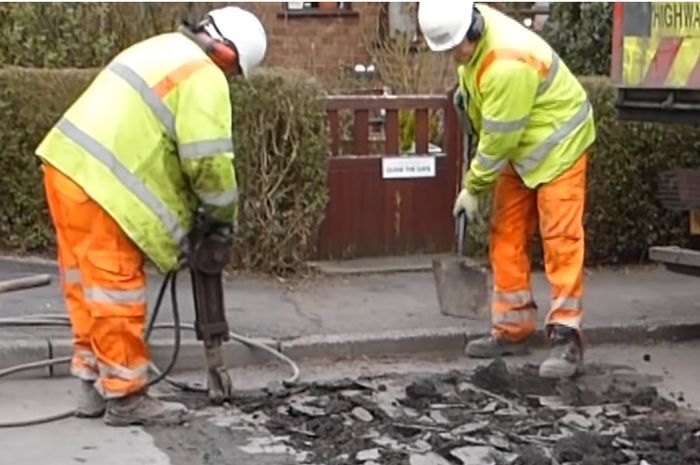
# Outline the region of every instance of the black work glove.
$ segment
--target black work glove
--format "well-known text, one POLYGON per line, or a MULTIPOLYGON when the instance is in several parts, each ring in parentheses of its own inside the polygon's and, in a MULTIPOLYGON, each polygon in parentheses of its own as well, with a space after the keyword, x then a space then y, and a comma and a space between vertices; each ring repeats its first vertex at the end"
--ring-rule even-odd
POLYGON ((199 211, 196 215, 193 227, 180 251, 190 266, 206 273, 219 273, 230 262, 230 252, 233 242, 233 225, 229 224, 207 217, 199 211))

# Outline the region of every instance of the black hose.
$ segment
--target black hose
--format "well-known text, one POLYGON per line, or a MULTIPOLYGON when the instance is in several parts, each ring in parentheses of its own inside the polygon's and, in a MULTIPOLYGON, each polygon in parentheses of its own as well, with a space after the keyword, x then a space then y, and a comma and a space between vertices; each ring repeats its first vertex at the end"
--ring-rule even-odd
POLYGON ((149 340, 155 325, 156 320, 159 313, 160 309, 167 285, 177 271, 176 270, 168 272, 165 276, 164 279, 160 286, 159 290, 152 314, 146 329, 144 338, 147 342, 149 340))
POLYGON ((73 411, 58 414, 51 416, 45 417, 29 420, 23 420, 5 423, 0 423, 0 428, 6 428, 25 427, 38 425, 52 422, 74 417, 76 412, 72 410, 73 411))
MULTIPOLYGON (((179 269, 177 268, 167 274, 170 276, 170 284, 171 300, 174 328, 174 347, 170 362, 166 368, 154 379, 148 382, 149 387, 161 381, 167 377, 174 367, 178 358, 181 346, 181 334, 179 309, 177 295, 177 276, 179 269)), ((151 321, 149 325, 151 330, 155 325, 155 320, 160 307, 161 293, 159 293, 159 300, 156 304, 151 321)), ((147 331, 147 337, 150 337, 150 331, 147 331)), ((162 290, 166 287, 163 284, 162 290)), ((166 275, 166 284, 168 280, 166 275)))

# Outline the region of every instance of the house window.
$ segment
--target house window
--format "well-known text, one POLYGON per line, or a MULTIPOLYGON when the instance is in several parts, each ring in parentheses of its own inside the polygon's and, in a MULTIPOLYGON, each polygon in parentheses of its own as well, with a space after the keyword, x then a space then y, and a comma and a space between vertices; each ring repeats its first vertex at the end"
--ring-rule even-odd
POLYGON ((388 4, 388 19, 389 33, 390 37, 395 37, 398 35, 405 35, 409 37, 414 41, 418 40, 418 34, 416 8, 414 3, 410 2, 392 2, 388 4))
POLYGON ((289 17, 329 16, 356 16, 357 12, 352 10, 352 2, 305 2, 298 1, 294 2, 283 2, 283 12, 278 16, 289 17))
POLYGON ((391 48, 396 47, 403 51, 407 45, 411 53, 416 52, 420 49, 421 41, 421 35, 418 27, 417 12, 417 2, 385 2, 382 6, 379 16, 379 26, 377 38, 373 46, 383 49, 387 47, 391 48))

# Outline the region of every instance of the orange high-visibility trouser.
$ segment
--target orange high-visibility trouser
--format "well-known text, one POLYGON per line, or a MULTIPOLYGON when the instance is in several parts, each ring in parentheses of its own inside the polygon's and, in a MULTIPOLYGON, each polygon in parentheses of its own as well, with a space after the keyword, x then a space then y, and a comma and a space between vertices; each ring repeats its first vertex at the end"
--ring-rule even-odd
POLYGON ((81 187, 52 166, 44 164, 44 183, 51 216, 55 227, 62 286, 74 336, 74 352, 71 368, 72 375, 87 381, 95 381, 95 386, 105 398, 121 397, 142 389, 146 383, 149 360, 148 349, 143 338, 146 313, 146 284, 143 255, 105 210, 90 198, 81 187))
POLYGON ((550 310, 546 321, 546 325, 559 324, 579 330, 583 311, 584 232, 583 221, 587 156, 585 153, 571 168, 554 180, 533 190, 526 188, 517 174, 510 166, 500 175, 496 185, 490 235, 490 252, 494 282, 492 309, 493 335, 514 342, 524 339, 536 330, 537 310, 531 289, 529 251, 538 221, 543 244, 546 274, 551 286, 550 310))

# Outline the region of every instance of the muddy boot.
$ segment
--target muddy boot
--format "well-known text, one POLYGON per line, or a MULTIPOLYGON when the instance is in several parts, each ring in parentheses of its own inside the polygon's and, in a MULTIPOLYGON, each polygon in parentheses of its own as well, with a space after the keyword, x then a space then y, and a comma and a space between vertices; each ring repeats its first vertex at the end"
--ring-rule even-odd
POLYGON ((156 399, 144 392, 140 392, 122 398, 114 399, 109 401, 104 419, 105 423, 112 426, 145 425, 162 425, 164 426, 181 424, 187 420, 188 409, 180 403, 166 402, 156 399))
POLYGON ((578 333, 575 329, 559 325, 552 325, 548 332, 551 345, 549 357, 540 365, 539 372, 540 377, 547 378, 567 378, 575 375, 582 368, 583 360, 583 351, 578 333))
POLYGON ((88 381, 80 380, 80 384, 77 399, 77 404, 75 412, 75 417, 86 418, 95 418, 100 417, 104 414, 106 407, 106 402, 103 398, 97 391, 94 386, 94 382, 88 381))
POLYGON ((493 336, 489 336, 471 341, 467 344, 465 351, 466 355, 473 358, 496 358, 511 355, 524 355, 529 353, 529 344, 527 339, 519 342, 512 342, 493 336))

